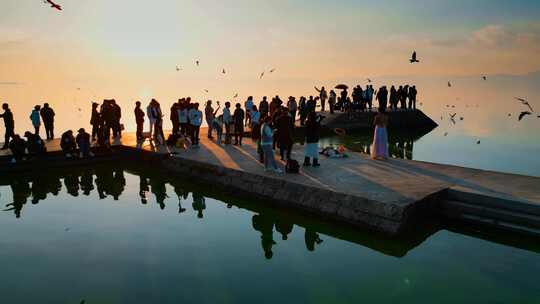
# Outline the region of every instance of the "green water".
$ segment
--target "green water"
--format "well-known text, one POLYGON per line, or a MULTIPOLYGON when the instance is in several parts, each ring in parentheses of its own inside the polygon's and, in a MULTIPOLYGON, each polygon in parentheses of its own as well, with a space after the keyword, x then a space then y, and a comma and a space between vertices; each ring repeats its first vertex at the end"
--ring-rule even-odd
POLYGON ((141 176, 121 168, 97 168, 66 173, 52 172, 27 177, 5 178, 0 189, 0 201, 6 210, 0 213, 0 303, 102 303, 465 303, 540 303, 540 289, 537 278, 540 271, 540 249, 536 240, 530 242, 515 236, 499 239, 497 233, 486 236, 476 231, 453 226, 434 226, 412 237, 390 240, 369 232, 345 227, 293 212, 265 207, 264 203, 243 200, 200 186, 177 180, 168 180, 158 175, 141 176))

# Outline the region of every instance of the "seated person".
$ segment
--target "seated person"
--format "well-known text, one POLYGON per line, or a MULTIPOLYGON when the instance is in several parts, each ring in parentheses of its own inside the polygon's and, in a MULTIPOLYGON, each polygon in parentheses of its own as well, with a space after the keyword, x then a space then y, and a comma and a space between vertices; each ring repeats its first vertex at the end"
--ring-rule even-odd
POLYGON ((61 137, 61 141, 60 145, 65 157, 69 158, 73 157, 72 156, 76 151, 76 143, 75 139, 73 135, 73 131, 71 130, 67 130, 69 131, 64 132, 61 137))
POLYGON ((13 156, 12 163, 14 163, 18 161, 24 160, 26 155, 26 149, 27 145, 25 140, 21 138, 18 134, 17 134, 12 137, 12 139, 9 144, 9 147, 13 156))
POLYGON ((44 141, 41 138, 38 134, 31 134, 33 133, 27 131, 24 136, 27 138, 27 145, 28 153, 31 155, 40 155, 46 153, 46 149, 44 141))
POLYGON ((337 148, 335 148, 332 146, 325 147, 319 154, 323 155, 330 158, 345 158, 349 156, 346 153, 346 149, 341 145, 337 148))
POLYGON ((94 156, 92 152, 90 150, 90 134, 87 133, 84 128, 82 128, 78 130, 78 134, 76 138, 76 142, 79 148, 80 154, 80 158, 92 156, 94 156))

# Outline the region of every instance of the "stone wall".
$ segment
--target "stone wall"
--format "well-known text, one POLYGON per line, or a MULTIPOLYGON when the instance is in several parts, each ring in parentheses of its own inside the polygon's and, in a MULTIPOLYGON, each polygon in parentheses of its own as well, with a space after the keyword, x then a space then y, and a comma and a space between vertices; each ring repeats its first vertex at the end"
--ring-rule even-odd
POLYGON ((259 198, 271 204, 285 207, 301 209, 327 218, 378 231, 391 235, 396 235, 405 227, 412 209, 368 200, 364 198, 293 182, 270 176, 260 175, 201 162, 194 160, 177 157, 160 160, 162 167, 170 174, 188 177, 223 189, 254 198, 259 198))

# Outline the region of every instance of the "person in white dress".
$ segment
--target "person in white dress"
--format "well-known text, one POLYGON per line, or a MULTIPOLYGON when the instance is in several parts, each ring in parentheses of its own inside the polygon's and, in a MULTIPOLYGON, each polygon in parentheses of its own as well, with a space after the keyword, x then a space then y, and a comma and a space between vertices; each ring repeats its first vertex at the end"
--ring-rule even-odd
POLYGON ((388 118, 386 114, 384 108, 380 107, 378 113, 374 119, 374 127, 375 125, 374 138, 373 143, 371 147, 371 158, 377 160, 387 160, 389 155, 388 150, 388 137, 387 132, 388 118))

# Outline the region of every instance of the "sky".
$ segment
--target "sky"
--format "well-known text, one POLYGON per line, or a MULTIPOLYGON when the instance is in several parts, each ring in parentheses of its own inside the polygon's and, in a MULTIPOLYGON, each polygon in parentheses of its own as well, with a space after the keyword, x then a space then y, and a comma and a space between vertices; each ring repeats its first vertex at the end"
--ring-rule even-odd
MULTIPOLYGON (((376 1, 346 0, 323 1, 319 0, 230 0, 226 1, 192 0, 57 0, 64 11, 54 10, 39 0, 3 0, 0 15, 0 102, 10 102, 17 118, 24 119, 23 127, 29 125, 28 115, 33 105, 48 101, 64 117, 86 123, 90 102, 114 97, 127 109, 137 100, 146 104, 153 96, 166 105, 180 97, 189 95, 201 103, 208 99, 229 100, 237 93, 242 96, 314 94, 313 85, 332 85, 341 82, 365 84, 366 77, 376 80, 475 77, 481 75, 522 77, 540 71, 540 0, 457 0, 449 1, 427 0, 380 0, 376 1), (414 49, 418 52, 420 64, 412 65, 407 61, 414 49), (266 76, 258 78, 264 70, 266 76)), ((71 121, 64 120, 65 127, 71 121)))

